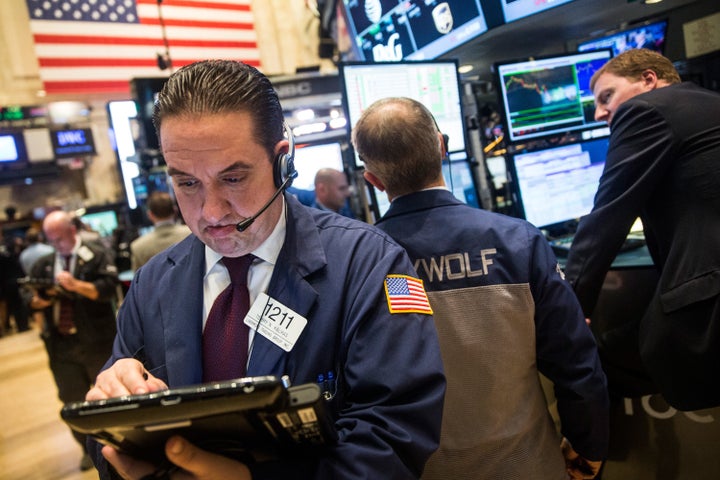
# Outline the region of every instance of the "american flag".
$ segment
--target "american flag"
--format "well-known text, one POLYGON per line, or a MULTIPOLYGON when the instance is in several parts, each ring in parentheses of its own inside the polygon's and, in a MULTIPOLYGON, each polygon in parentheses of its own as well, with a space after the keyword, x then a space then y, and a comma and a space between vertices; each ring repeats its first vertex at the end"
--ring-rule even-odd
POLYGON ((42 80, 47 94, 126 93, 130 93, 129 80, 134 77, 151 77, 164 76, 158 65, 157 55, 165 53, 161 20, 165 27, 173 69, 198 60, 216 58, 241 60, 257 67, 260 63, 253 14, 248 0, 26 0, 42 80))
POLYGON ((391 313, 421 313, 432 314, 433 312, 425 291, 422 280, 404 275, 387 275, 385 282, 385 288, 389 309, 391 313))

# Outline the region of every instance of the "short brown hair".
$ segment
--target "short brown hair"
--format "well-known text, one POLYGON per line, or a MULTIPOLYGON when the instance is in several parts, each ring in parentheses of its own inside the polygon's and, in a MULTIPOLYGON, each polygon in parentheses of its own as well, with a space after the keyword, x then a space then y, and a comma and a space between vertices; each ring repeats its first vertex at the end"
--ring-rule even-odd
POLYGON ((608 73, 635 81, 641 79, 643 71, 652 70, 660 80, 664 80, 671 84, 680 83, 681 79, 677 71, 670 60, 658 53, 648 49, 630 49, 613 58, 609 61, 592 76, 590 83, 591 90, 594 90, 595 85, 600 75, 608 73))
POLYGON ((167 219, 172 217, 176 214, 175 208, 175 204, 172 198, 167 192, 155 191, 149 196, 147 204, 150 212, 158 219, 167 219))

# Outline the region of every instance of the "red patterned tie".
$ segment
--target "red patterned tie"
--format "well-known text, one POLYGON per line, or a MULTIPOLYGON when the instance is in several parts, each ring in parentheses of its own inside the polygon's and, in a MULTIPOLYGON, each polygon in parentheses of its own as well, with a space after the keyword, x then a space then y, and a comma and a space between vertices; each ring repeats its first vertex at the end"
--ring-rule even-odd
MULTIPOLYGON (((61 335, 71 335, 77 332, 77 331, 74 321, 74 305, 73 301, 65 296, 61 296, 60 299, 58 330, 61 335)), ((70 262, 71 256, 63 256, 63 268, 66 272, 70 270, 70 262)))
POLYGON ((215 300, 208 316, 203 335, 203 381, 207 382, 228 380, 245 376, 248 351, 248 328, 244 323, 244 319, 249 309, 249 293, 247 287, 247 279, 249 267, 253 260, 254 255, 246 255, 241 257, 233 258, 224 257, 222 260, 229 272, 231 283, 215 300))

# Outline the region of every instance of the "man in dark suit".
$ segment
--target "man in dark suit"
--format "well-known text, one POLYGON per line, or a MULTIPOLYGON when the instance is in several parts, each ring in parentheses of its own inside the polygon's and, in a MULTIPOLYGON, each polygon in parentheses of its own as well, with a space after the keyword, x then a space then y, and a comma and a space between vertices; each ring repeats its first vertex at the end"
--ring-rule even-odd
MULTIPOLYGON (((95 378, 112 351, 112 343, 116 332, 115 319, 118 280, 117 271, 109 251, 100 244, 92 241, 81 240, 71 215, 67 212, 57 211, 47 215, 43 222, 43 230, 49 244, 55 247, 55 252, 40 258, 33 265, 30 277, 40 283, 46 283, 48 288, 38 288, 31 301, 31 308, 43 311, 42 337, 48 353, 50 367, 56 383, 60 400, 64 402, 82 401, 95 378)), ((92 468, 92 463, 87 453, 80 464, 82 469, 92 468)), ((75 439, 85 448, 85 436, 74 431, 75 439)))
POLYGON ((720 95, 690 83, 683 83, 671 62, 660 54, 642 48, 625 52, 611 60, 593 76, 591 83, 596 103, 595 119, 608 121, 611 128, 610 146, 592 212, 581 220, 567 261, 566 276, 573 285, 587 316, 592 314, 606 273, 636 218, 641 217, 649 251, 660 274, 656 292, 634 332, 644 366, 668 403, 682 411, 720 406, 720 228, 720 95))

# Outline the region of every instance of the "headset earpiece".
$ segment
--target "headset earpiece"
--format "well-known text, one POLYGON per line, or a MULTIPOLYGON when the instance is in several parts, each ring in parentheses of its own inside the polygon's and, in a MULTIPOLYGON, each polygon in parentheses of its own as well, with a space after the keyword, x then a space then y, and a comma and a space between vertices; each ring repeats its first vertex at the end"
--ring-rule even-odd
POLYGON ((277 188, 284 186, 285 189, 292 184, 292 180, 298 176, 294 166, 294 140, 292 132, 287 123, 284 122, 283 125, 286 136, 289 142, 288 152, 284 154, 281 154, 276 158, 274 168, 274 181, 277 188))
POLYGON ((441 133, 442 137, 443 145, 442 145, 445 152, 445 156, 448 156, 449 148, 448 150, 449 141, 449 137, 447 134, 441 133))

